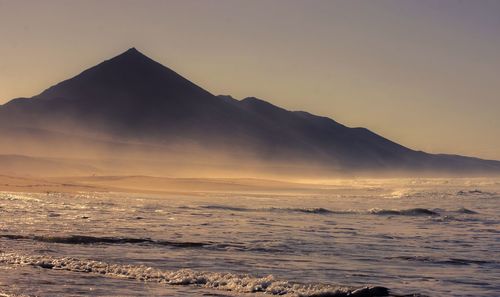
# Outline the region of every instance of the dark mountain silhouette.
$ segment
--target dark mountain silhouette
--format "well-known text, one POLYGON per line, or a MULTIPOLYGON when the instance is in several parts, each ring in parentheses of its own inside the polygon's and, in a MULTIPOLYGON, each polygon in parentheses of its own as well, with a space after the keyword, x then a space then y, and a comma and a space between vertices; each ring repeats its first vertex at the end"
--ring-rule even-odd
POLYGON ((264 160, 285 160, 307 162, 315 165, 320 164, 338 171, 377 170, 439 171, 444 172, 500 172, 500 162, 450 155, 436 155, 412 150, 382 137, 364 128, 349 128, 331 119, 300 111, 289 111, 253 97, 237 100, 229 96, 215 96, 174 72, 132 48, 120 55, 91 68, 72 78, 58 84, 31 98, 14 99, 0 107, 0 125, 5 129, 33 128, 68 133, 87 135, 93 134, 114 139, 138 141, 144 143, 167 144, 178 142, 192 142, 212 150, 244 151, 264 160))

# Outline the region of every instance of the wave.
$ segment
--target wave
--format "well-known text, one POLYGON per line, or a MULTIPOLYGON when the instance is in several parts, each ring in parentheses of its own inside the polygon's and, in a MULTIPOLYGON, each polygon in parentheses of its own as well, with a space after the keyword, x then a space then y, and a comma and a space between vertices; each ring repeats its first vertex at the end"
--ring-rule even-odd
POLYGON ((367 211, 343 210, 332 210, 324 208, 279 208, 275 207, 265 208, 252 208, 236 207, 221 205, 206 205, 208 206, 200 206, 205 209, 212 209, 224 211, 243 212, 273 212, 298 213, 324 215, 331 215, 336 214, 345 215, 368 214, 386 216, 440 216, 443 214, 478 214, 477 212, 469 209, 463 208, 453 211, 448 211, 440 209, 414 208, 396 210, 398 209, 384 209, 374 208, 367 211))
POLYGON ((456 211, 455 211, 456 213, 467 214, 478 214, 478 212, 465 208, 461 208, 459 209, 456 211))
POLYGON ((145 244, 166 246, 182 248, 199 248, 211 245, 213 243, 195 242, 183 242, 159 240, 155 240, 148 238, 137 238, 115 237, 101 237, 77 235, 61 236, 43 236, 35 235, 31 236, 7 234, 0 234, 0 238, 15 240, 32 240, 42 242, 51 243, 74 244, 145 244))
POLYGON ((335 211, 324 208, 268 208, 267 210, 271 212, 294 212, 312 214, 351 214, 355 212, 351 211, 335 211))
POLYGON ((476 189, 472 190, 461 190, 456 193, 457 196, 495 196, 499 194, 494 192, 489 192, 476 189))
POLYGON ((140 265, 111 264, 104 262, 66 257, 60 258, 50 256, 32 255, 21 255, 13 253, 0 253, 0 263, 11 265, 33 266, 47 269, 86 273, 108 277, 134 279, 139 281, 160 283, 170 285, 196 286, 211 289, 230 291, 238 293, 255 293, 259 292, 271 295, 307 297, 356 297, 389 296, 389 289, 384 287, 376 286, 356 288, 345 286, 338 286, 327 284, 302 284, 276 279, 271 275, 264 277, 258 277, 246 274, 240 274, 213 272, 205 272, 186 269, 171 271, 140 265))
POLYGON ((457 265, 470 265, 474 264, 477 265, 498 264, 494 261, 489 261, 469 259, 451 258, 440 259, 431 257, 421 256, 401 256, 399 257, 393 257, 388 259, 397 259, 409 261, 424 262, 434 264, 457 265))
POLYGON ((380 215, 391 215, 412 216, 437 216, 441 215, 438 212, 424 208, 412 208, 410 209, 399 210, 383 209, 372 209, 369 211, 371 214, 380 215))
POLYGON ((4 192, 0 194, 0 200, 15 201, 35 202, 42 202, 42 200, 28 196, 29 195, 22 195, 15 193, 4 192))
POLYGON ((236 211, 240 212, 251 211, 255 211, 258 209, 252 209, 240 207, 236 207, 221 205, 207 205, 201 207, 207 209, 221 210, 236 211))
POLYGON ((201 208, 227 211, 246 212, 288 212, 297 213, 320 214, 343 214, 356 213, 351 211, 335 211, 324 208, 281 208, 277 207, 261 208, 251 208, 237 207, 222 205, 207 205, 205 206, 201 206, 201 208))
POLYGON ((28 235, 6 234, 0 234, 0 238, 11 240, 29 240, 47 243, 53 243, 79 245, 89 245, 106 244, 111 245, 132 244, 167 247, 174 248, 202 249, 219 250, 248 251, 262 253, 283 253, 290 252, 292 251, 273 247, 247 246, 243 244, 234 243, 200 242, 185 242, 161 240, 156 240, 149 238, 110 237, 102 237, 78 235, 59 236, 41 235, 28 235))
POLYGON ((31 297, 27 295, 24 295, 9 293, 0 291, 0 297, 31 297))

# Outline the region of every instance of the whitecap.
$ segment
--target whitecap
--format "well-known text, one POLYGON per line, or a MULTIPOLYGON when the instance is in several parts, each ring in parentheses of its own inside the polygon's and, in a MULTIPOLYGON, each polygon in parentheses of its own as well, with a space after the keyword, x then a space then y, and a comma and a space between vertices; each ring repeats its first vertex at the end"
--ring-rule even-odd
POLYGON ((271 275, 260 277, 244 274, 238 274, 223 272, 205 272, 186 269, 168 271, 142 265, 138 266, 134 265, 112 264, 104 262, 66 257, 59 258, 50 256, 34 255, 21 255, 13 253, 0 253, 0 263, 11 265, 28 265, 48 269, 87 273, 108 277, 134 279, 140 281, 161 283, 168 285, 189 285, 240 293, 251 293, 260 292, 271 295, 278 295, 304 297, 353 297, 388 296, 389 289, 377 286, 356 288, 345 286, 339 286, 327 284, 307 284, 295 283, 284 280, 280 280, 271 275))

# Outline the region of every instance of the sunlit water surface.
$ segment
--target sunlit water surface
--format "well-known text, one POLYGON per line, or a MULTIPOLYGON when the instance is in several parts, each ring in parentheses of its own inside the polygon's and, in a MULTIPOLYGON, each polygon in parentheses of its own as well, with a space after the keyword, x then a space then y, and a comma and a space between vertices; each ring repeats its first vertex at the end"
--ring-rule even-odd
POLYGON ((201 193, 189 195, 151 195, 110 193, 46 194, 0 193, 0 296, 201 296, 255 296, 261 294, 287 294, 291 296, 312 296, 320 292, 342 292, 342 287, 355 288, 381 286, 389 288, 392 294, 419 294, 433 296, 500 296, 500 181, 488 179, 421 180, 360 181, 350 184, 339 184, 336 188, 311 194, 275 194, 201 193))

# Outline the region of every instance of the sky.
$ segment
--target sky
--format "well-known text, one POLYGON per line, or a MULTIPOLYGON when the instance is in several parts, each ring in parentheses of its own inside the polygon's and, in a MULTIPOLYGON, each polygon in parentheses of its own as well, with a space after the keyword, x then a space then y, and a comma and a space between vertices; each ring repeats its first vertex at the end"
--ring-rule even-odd
POLYGON ((59 82, 133 47, 189 79, 214 94, 229 94, 236 98, 254 96, 291 110, 304 110, 333 119, 350 127, 365 127, 387 138, 414 149, 435 153, 453 153, 500 160, 500 1, 490 0, 461 1, 457 0, 308 0, 264 1, 260 0, 140 1, 119 0, 51 1, 0 0, 0 105, 16 97, 30 97, 59 82))

